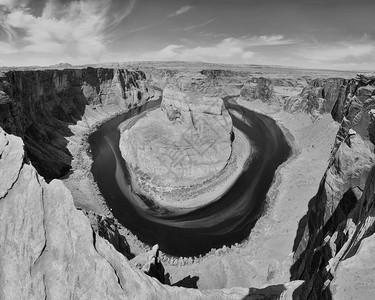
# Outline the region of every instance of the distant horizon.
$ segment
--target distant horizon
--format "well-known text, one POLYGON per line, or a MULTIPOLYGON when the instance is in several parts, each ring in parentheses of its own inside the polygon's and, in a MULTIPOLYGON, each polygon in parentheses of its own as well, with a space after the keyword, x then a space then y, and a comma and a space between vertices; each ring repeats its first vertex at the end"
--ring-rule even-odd
POLYGON ((154 64, 161 63, 159 64, 168 63, 177 63, 200 64, 204 64, 216 66, 223 65, 227 66, 240 67, 247 67, 256 66, 273 68, 283 68, 288 69, 326 71, 344 72, 363 73, 375 73, 375 69, 373 70, 354 70, 356 69, 349 70, 345 70, 326 68, 314 68, 302 67, 287 65, 275 65, 243 63, 236 64, 230 63, 213 62, 195 61, 171 60, 150 61, 144 60, 136 60, 132 61, 111 61, 107 62, 93 63, 75 64, 67 62, 59 62, 54 64, 44 65, 24 65, 14 66, 10 65, 8 66, 4 65, 0 66, 0 68, 6 69, 10 69, 15 68, 15 69, 22 68, 50 68, 57 67, 60 65, 69 65, 73 67, 80 67, 97 66, 115 64, 136 64, 138 63, 143 64, 147 63, 154 64))

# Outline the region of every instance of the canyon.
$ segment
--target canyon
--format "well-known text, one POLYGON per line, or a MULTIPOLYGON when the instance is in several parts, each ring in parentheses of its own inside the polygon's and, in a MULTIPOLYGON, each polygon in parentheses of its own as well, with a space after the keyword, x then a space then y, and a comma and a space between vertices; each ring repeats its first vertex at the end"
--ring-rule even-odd
MULTIPOLYGON (((373 211, 374 196, 375 76, 345 73, 256 66, 244 67, 213 65, 206 69, 196 65, 172 67, 154 66, 150 63, 127 69, 107 66, 56 70, 4 70, 0 76, 0 244, 0 299, 9 299, 72 298, 93 299, 139 298, 177 299, 368 299, 373 293, 374 270, 372 262, 374 224, 373 211), (160 122, 179 122, 191 113, 177 98, 187 95, 199 100, 192 113, 217 118, 219 112, 226 125, 220 131, 211 166, 200 169, 202 178, 211 175, 213 169, 218 173, 225 168, 234 146, 231 141, 232 125, 225 112, 241 117, 229 104, 225 109, 221 103, 233 101, 240 106, 272 118, 281 129, 293 152, 291 156, 277 168, 262 211, 247 238, 239 243, 214 249, 198 257, 174 257, 143 243, 114 218, 99 190, 91 172, 92 158, 87 140, 99 125, 118 115, 160 98, 163 89, 165 94, 160 111, 156 108, 127 128, 127 124, 120 126, 124 140, 122 149, 125 160, 145 168, 152 151, 148 148, 138 160, 130 156, 148 141, 136 135, 143 130, 140 121, 150 125, 160 122), (137 149, 127 149, 137 144, 137 149)), ((192 183, 191 173, 183 174, 185 182, 192 183)), ((172 181, 163 173, 157 182, 172 181)), ((166 131, 166 137, 173 133, 174 125, 166 131)), ((157 142, 155 146, 165 144, 165 139, 157 142)))

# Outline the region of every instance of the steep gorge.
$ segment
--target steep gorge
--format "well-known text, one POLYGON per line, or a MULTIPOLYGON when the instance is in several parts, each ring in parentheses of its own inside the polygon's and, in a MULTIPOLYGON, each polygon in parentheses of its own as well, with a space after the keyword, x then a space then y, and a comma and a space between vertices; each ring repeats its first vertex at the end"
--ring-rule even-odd
POLYGON ((373 249, 374 220, 373 216, 375 160, 373 149, 375 131, 375 78, 370 76, 361 76, 355 79, 330 78, 310 80, 298 96, 279 96, 276 89, 281 86, 300 85, 298 81, 263 79, 236 81, 229 85, 222 77, 236 76, 246 78, 243 74, 203 70, 196 81, 182 76, 175 72, 153 72, 152 77, 141 71, 87 68, 80 70, 10 71, 0 76, 0 125, 6 132, 0 131, 0 178, 6 178, 0 182, 0 262, 2 269, 0 298, 39 298, 43 296, 55 298, 62 294, 86 298, 142 296, 164 299, 184 298, 241 299, 250 293, 248 288, 204 292, 166 287, 138 271, 106 241, 92 232, 86 217, 74 208, 70 193, 59 180, 48 184, 37 174, 29 162, 48 180, 61 177, 71 168, 72 158, 68 146, 68 137, 74 134, 69 126, 82 122, 91 128, 108 117, 145 102, 156 94, 153 84, 161 88, 172 81, 189 90, 200 90, 212 95, 254 98, 292 114, 307 113, 314 121, 329 113, 341 125, 333 147, 329 164, 314 198, 310 201, 307 214, 300 222, 294 249, 294 264, 291 270, 291 279, 305 281, 303 287, 293 294, 298 283, 294 282, 282 287, 263 290, 251 290, 254 294, 280 297, 282 293, 302 299, 340 299, 358 296, 366 297, 373 294, 373 288, 363 283, 372 279, 373 267, 369 263, 373 249), (22 149, 22 141, 8 134, 20 136, 25 144, 26 155, 22 149), (25 286, 24 290, 16 290, 15 285, 25 286), (56 264, 54 269, 45 267, 52 263, 56 264), (84 258, 80 253, 89 253, 84 258), (62 267, 64 272, 56 271, 62 267))

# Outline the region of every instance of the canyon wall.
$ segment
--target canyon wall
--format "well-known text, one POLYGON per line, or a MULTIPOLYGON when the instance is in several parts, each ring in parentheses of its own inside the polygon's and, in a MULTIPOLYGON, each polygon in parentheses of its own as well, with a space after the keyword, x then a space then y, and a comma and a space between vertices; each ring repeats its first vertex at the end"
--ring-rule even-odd
POLYGON ((120 69, 87 68, 83 69, 50 70, 36 71, 10 71, 0 75, 0 125, 6 132, 22 137, 25 143, 27 155, 40 174, 48 180, 62 176, 70 169, 72 156, 67 148, 67 137, 73 135, 68 125, 77 123, 85 113, 88 106, 94 109, 113 106, 119 111, 135 106, 149 99, 153 94, 153 89, 145 84, 145 74, 140 71, 131 71, 120 69))
POLYGON ((294 264, 291 270, 291 278, 307 281, 297 299, 368 299, 372 297, 374 290, 374 281, 371 277, 371 267, 360 263, 354 265, 351 258, 360 262, 371 250, 372 235, 374 231, 373 219, 375 157, 373 152, 374 146, 369 140, 373 133, 372 109, 375 102, 375 77, 358 76, 357 78, 349 81, 339 79, 322 82, 314 81, 309 88, 313 91, 313 95, 323 96, 328 112, 331 107, 331 114, 335 120, 342 122, 333 147, 328 167, 323 177, 316 195, 310 202, 307 214, 300 222, 299 230, 295 240, 294 264), (347 267, 351 262, 351 270, 347 267))

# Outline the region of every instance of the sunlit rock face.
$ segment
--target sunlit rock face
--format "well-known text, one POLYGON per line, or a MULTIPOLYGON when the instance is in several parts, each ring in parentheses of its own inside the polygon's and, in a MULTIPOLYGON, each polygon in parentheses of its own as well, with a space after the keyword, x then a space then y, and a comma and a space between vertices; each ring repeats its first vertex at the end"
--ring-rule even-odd
POLYGON ((136 172, 143 174, 162 186, 186 186, 210 177, 221 171, 226 165, 230 157, 232 148, 231 144, 232 124, 231 118, 223 103, 222 99, 217 97, 207 97, 200 94, 182 92, 176 87, 169 85, 164 90, 161 108, 150 112, 133 126, 123 132, 120 143, 122 153, 129 166, 136 172))

